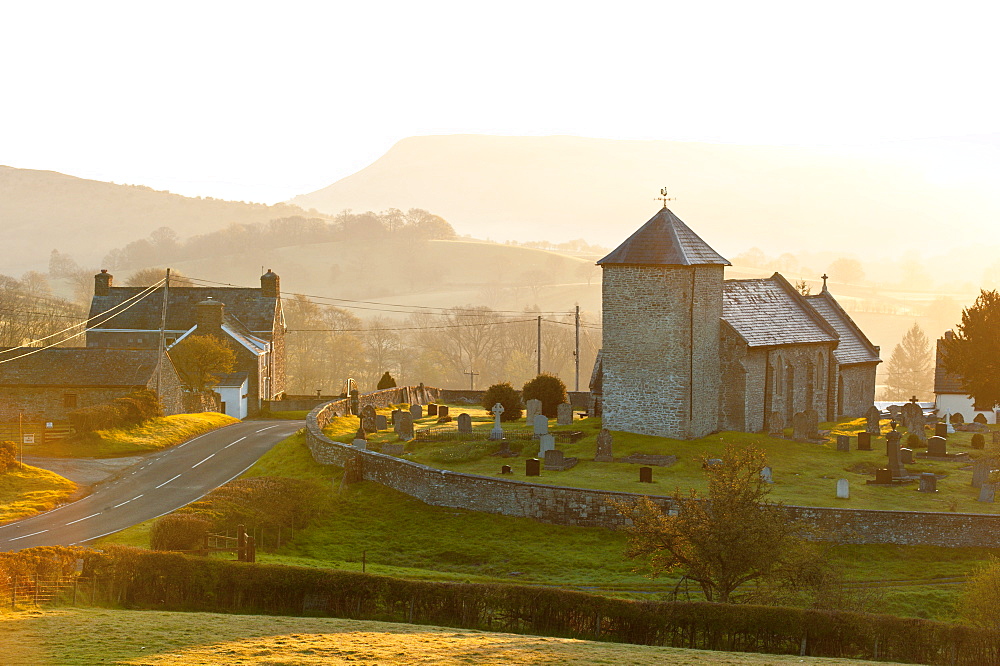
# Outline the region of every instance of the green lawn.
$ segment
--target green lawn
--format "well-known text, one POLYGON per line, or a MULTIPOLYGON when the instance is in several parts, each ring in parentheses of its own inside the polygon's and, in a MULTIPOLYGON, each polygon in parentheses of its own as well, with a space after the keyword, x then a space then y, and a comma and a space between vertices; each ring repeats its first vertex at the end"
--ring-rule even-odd
MULTIPOLYGON (((501 465, 512 465, 515 479, 547 484, 651 494, 671 494, 675 488, 705 490, 701 467, 703 457, 718 457, 729 443, 757 446, 765 451, 773 473, 772 499, 794 505, 873 509, 984 513, 1000 513, 1000 504, 978 503, 978 489, 971 487, 971 470, 967 463, 923 461, 919 459, 907 469, 914 473, 927 471, 947 475, 938 481, 938 494, 916 493, 916 484, 888 488, 865 485, 865 481, 874 478, 874 469, 886 466, 885 437, 873 440, 872 451, 837 452, 836 434, 853 434, 864 429, 863 418, 820 425, 831 433, 824 444, 804 443, 757 434, 727 432, 687 441, 613 431, 615 457, 623 457, 635 452, 675 455, 679 461, 671 467, 654 467, 654 484, 638 482, 638 464, 593 462, 597 437, 601 427, 600 418, 577 420, 572 426, 550 426, 552 431, 581 431, 586 436, 574 443, 556 442, 567 457, 579 457, 579 465, 565 472, 545 472, 539 477, 524 477, 524 459, 538 454, 536 442, 513 442, 511 446, 525 445, 520 457, 503 459, 487 455, 498 446, 488 441, 411 442, 407 446, 407 459, 430 466, 500 478, 501 465), (836 500, 836 481, 843 477, 850 481, 850 500, 836 500)), ((358 428, 357 418, 341 417, 329 425, 325 432, 335 440, 349 442, 358 428)), ((475 429, 491 429, 492 416, 478 406, 451 405, 450 414, 470 413, 475 429)), ((949 450, 965 452, 976 458, 985 452, 971 449, 971 433, 956 433, 949 437, 949 450)), ((372 448, 398 439, 391 430, 369 435, 372 448)), ((435 426, 434 416, 416 421, 416 429, 435 426)), ((528 429, 523 418, 511 424, 504 424, 506 428, 528 429)), ((436 429, 457 429, 454 421, 436 429)))
POLYGON ((90 435, 57 440, 37 445, 25 445, 25 453, 38 456, 110 458, 148 453, 172 446, 215 429, 239 422, 236 418, 215 412, 208 412, 199 414, 180 414, 152 419, 134 427, 97 431, 90 435))
POLYGON ((23 466, 17 466, 0 473, 0 524, 37 514, 54 508, 58 505, 67 501, 77 489, 77 484, 53 472, 28 465, 23 466))

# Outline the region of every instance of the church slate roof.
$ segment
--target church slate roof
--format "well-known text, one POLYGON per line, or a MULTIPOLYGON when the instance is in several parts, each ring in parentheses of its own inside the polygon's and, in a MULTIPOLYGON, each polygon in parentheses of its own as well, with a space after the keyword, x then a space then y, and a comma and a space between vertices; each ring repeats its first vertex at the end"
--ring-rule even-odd
POLYGON ((779 273, 775 273, 772 277, 759 279, 727 280, 723 283, 723 318, 746 342, 751 347, 814 343, 829 343, 838 341, 838 334, 779 273))
POLYGON ((679 265, 684 266, 714 264, 731 266, 730 262, 716 252, 671 211, 664 207, 613 251, 597 262, 598 265, 611 264, 652 265, 679 265))
MULTIPOLYGON (((170 287, 166 329, 174 331, 188 330, 197 323, 196 308, 198 303, 210 297, 225 304, 226 315, 236 319, 252 332, 272 332, 277 304, 277 298, 263 296, 259 288, 205 287, 170 287)), ((106 321, 101 318, 94 323, 93 330, 99 331, 103 329, 159 330, 164 292, 160 289, 141 299, 106 321)), ((142 292, 146 287, 111 287, 107 296, 93 296, 89 317, 94 317, 142 292)))
POLYGON ((17 347, 0 349, 0 361, 17 357, 32 351, 38 352, 8 362, 0 363, 0 386, 120 387, 137 387, 147 385, 156 369, 157 350, 98 348, 53 348, 36 351, 40 348, 17 347))
MULTIPOLYGON (((967 395, 967 392, 962 388, 960 379, 957 375, 947 372, 944 368, 942 359, 943 357, 943 339, 938 339, 936 345, 934 387, 934 394, 950 394, 967 395)), ((954 336, 953 332, 949 330, 945 333, 945 337, 954 336)))
POLYGON ((834 352, 834 357, 839 365, 846 365, 862 363, 876 363, 880 362, 878 351, 827 289, 818 294, 805 296, 806 302, 816 310, 839 335, 839 343, 834 352))

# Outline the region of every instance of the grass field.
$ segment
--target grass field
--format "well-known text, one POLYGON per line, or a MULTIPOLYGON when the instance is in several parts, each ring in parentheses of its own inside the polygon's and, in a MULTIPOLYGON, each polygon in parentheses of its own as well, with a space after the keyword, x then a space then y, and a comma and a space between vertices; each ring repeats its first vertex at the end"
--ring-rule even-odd
POLYGON ((53 472, 26 465, 22 467, 15 467, 0 474, 0 524, 37 514, 49 510, 66 501, 77 490, 77 484, 53 472))
POLYGON ((54 441, 43 444, 25 446, 25 453, 38 456, 110 458, 151 452, 172 446, 209 431, 238 422, 235 418, 220 413, 208 412, 199 414, 180 414, 152 419, 142 424, 128 428, 98 431, 89 436, 54 441))
POLYGON ((748 665, 765 664, 860 664, 873 662, 777 655, 715 652, 462 630, 429 626, 335 619, 88 609, 74 609, 0 614, 4 664, 37 666, 108 663, 144 665, 242 664, 424 664, 604 664, 614 666, 669 664, 689 665, 710 664, 748 665))
MULTIPOLYGON (((566 456, 579 457, 579 465, 564 472, 543 472, 540 477, 525 478, 523 460, 538 454, 537 442, 512 442, 512 446, 525 445, 519 457, 503 459, 488 455, 498 446, 488 441, 464 442, 410 442, 406 458, 433 467, 500 478, 500 467, 505 464, 513 466, 514 478, 539 483, 649 494, 671 494, 675 488, 705 490, 701 466, 703 457, 719 457, 728 443, 753 444, 765 451, 773 473, 772 499, 795 505, 866 509, 1000 513, 1000 504, 978 502, 978 489, 972 487, 970 463, 925 461, 918 459, 906 468, 913 473, 930 472, 943 475, 936 494, 917 493, 915 484, 887 488, 866 485, 864 481, 874 478, 874 469, 887 465, 884 437, 873 440, 872 451, 836 451, 836 434, 855 434, 864 428, 863 418, 820 425, 831 432, 823 444, 798 442, 756 434, 727 432, 687 441, 613 431, 615 457, 623 457, 636 452, 677 456, 678 462, 670 467, 654 467, 654 484, 638 482, 638 465, 623 463, 597 463, 593 461, 601 419, 576 420, 572 426, 552 426, 551 431, 582 431, 585 437, 574 443, 556 443, 566 456), (841 477, 850 480, 850 500, 836 499, 836 483, 841 477)), ((357 428, 357 418, 343 417, 332 422, 325 432, 335 440, 349 442, 357 428)), ((452 417, 466 411, 473 418, 473 428, 491 428, 492 418, 479 406, 451 406, 452 417)), ((971 449, 971 433, 956 433, 948 438, 949 451, 968 453, 974 460, 985 452, 971 449)), ((368 436, 374 449, 384 442, 398 441, 392 430, 368 436)), ((416 421, 416 429, 431 427, 436 422, 433 416, 416 421)), ((527 429, 524 419, 504 427, 527 429)), ((454 422, 438 428, 457 428, 454 422)))

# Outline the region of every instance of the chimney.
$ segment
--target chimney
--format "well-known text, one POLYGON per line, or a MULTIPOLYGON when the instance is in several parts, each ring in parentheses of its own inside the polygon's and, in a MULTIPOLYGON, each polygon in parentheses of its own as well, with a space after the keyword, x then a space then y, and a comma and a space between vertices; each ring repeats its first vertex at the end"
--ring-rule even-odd
POLYGON ((278 298, 280 295, 280 277, 269 269, 260 279, 262 295, 265 297, 278 298))
POLYGON ((224 312, 224 303, 209 297, 207 299, 198 303, 196 318, 198 335, 213 335, 220 336, 224 312))
POLYGON ((113 276, 105 269, 102 269, 100 273, 95 275, 95 283, 94 296, 105 296, 109 295, 113 280, 113 276))
POLYGON ((949 340, 951 340, 955 338, 953 330, 950 329, 945 331, 944 335, 944 339, 949 340))

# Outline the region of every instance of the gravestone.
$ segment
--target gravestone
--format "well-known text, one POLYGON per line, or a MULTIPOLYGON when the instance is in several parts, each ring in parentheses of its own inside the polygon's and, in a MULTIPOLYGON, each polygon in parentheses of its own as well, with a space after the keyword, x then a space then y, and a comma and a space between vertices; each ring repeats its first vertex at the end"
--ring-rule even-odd
POLYGON ((983 434, 979 433, 976 433, 972 435, 971 445, 973 449, 980 450, 984 449, 985 445, 985 438, 983 434))
POLYGON ((398 437, 406 441, 412 440, 414 437, 414 431, 413 418, 411 412, 402 411, 399 420, 399 427, 397 431, 398 437))
POLYGON ((536 399, 531 399, 526 402, 526 422, 531 425, 534 421, 535 416, 541 414, 542 404, 540 400, 536 399))
POLYGON ((441 418, 446 418, 450 416, 450 407, 447 405, 437 405, 437 415, 441 418))
POLYGON ((500 419, 505 410, 502 404, 498 402, 493 406, 492 411, 495 420, 493 429, 491 430, 490 437, 491 440, 502 440, 504 436, 504 433, 502 429, 500 419))
POLYGON ((379 431, 385 431, 388 427, 388 420, 384 414, 376 414, 375 420, 376 430, 379 431))
POLYGON ((901 432, 893 430, 886 434, 887 445, 888 468, 891 474, 891 479, 898 479, 903 478, 905 474, 900 457, 900 444, 901 432))
POLYGON ((859 432, 857 438, 858 436, 857 450, 862 451, 871 451, 871 440, 872 434, 867 432, 859 432))
POLYGON ((770 435, 779 437, 783 436, 783 432, 785 425, 784 419, 781 413, 776 411, 770 413, 768 420, 768 432, 770 435))
POLYGON ((764 482, 768 484, 774 484, 773 477, 772 468, 769 466, 765 466, 761 471, 761 477, 764 482))
POLYGON ((418 404, 415 404, 410 407, 411 422, 423 418, 423 411, 422 406, 418 404))
POLYGON ((398 421, 399 415, 401 412, 401 410, 395 409, 391 411, 390 417, 392 425, 395 427, 398 421))
POLYGON ((376 411, 374 405, 367 404, 361 407, 360 414, 361 428, 367 433, 376 432, 377 429, 375 421, 376 411))
POLYGON ((936 485, 937 478, 935 474, 925 472, 920 475, 918 492, 933 493, 937 492, 936 485))
POLYGON ((818 413, 812 409, 797 413, 793 417, 793 438, 797 441, 808 441, 818 439, 818 413))
POLYGON ((574 457, 565 457, 563 451, 556 449, 545 451, 544 458, 544 469, 554 471, 565 471, 577 465, 578 459, 574 457))
POLYGON ((432 403, 427 405, 427 416, 436 416, 438 413, 438 404, 432 403))
POLYGON ((884 468, 880 468, 876 470, 875 484, 891 484, 893 479, 891 470, 884 468))
POLYGON ((368 443, 366 439, 362 438, 355 438, 352 443, 352 447, 356 449, 363 450, 367 450, 367 445, 368 443))
POLYGON ((536 414, 531 422, 533 426, 533 435, 544 435, 548 433, 548 418, 542 414, 536 414))
POLYGON ((947 457, 947 441, 944 437, 934 436, 927 439, 927 456, 932 457, 947 457))
POLYGON ((925 421, 922 408, 916 403, 911 401, 903 405, 901 411, 901 417, 903 425, 909 433, 916 435, 920 440, 923 445, 927 440, 924 429, 925 421))
POLYGON ((403 410, 394 410, 391 414, 394 433, 399 437, 400 435, 400 423, 401 425, 403 410))
POLYGON ((935 436, 943 437, 947 437, 948 431, 948 423, 939 422, 935 424, 935 436))
POLYGON ((544 456, 545 452, 555 449, 555 439, 553 435, 549 434, 539 436, 539 455, 544 456))
POLYGON ((572 425, 573 421, 573 409, 571 404, 567 403, 560 403, 557 408, 557 425, 572 425))
POLYGON ((971 485, 979 489, 983 484, 988 482, 989 476, 992 470, 994 461, 988 458, 982 458, 977 460, 973 463, 972 478, 971 485))
POLYGON ((849 480, 841 478, 837 481, 836 492, 836 499, 849 499, 849 480))
POLYGON ((914 459, 912 449, 904 447, 900 449, 900 462, 905 465, 908 464, 913 464, 914 459))
POLYGON ((868 409, 865 416, 866 420, 866 432, 870 434, 878 436, 880 433, 880 424, 881 412, 877 407, 873 406, 868 409))
POLYGON ((383 443, 381 453, 398 457, 403 455, 405 450, 405 444, 401 443, 383 443))
POLYGON ((837 435, 837 450, 841 452, 850 452, 850 436, 846 435, 837 435))
POLYGON ((541 464, 540 460, 536 458, 532 458, 525 461, 526 469, 526 476, 540 476, 541 464))
POLYGON ((612 451, 612 436, 609 430, 602 429, 597 438, 595 460, 597 462, 614 462, 612 451))
MULTIPOLYGON (((945 421, 947 432, 947 434, 951 434, 955 433, 954 422, 954 417, 952 416, 950 411, 947 411, 945 417, 945 421)), ((958 418, 961 419, 961 414, 957 414, 958 418)))
POLYGON ((974 417, 973 421, 982 425, 986 425, 988 422, 988 420, 984 413, 979 413, 974 417))
POLYGON ((980 502, 986 502, 990 503, 994 502, 995 492, 995 488, 993 483, 985 482, 980 488, 980 492, 978 500, 980 502))
POLYGON ((501 468, 501 474, 514 474, 510 465, 503 465, 501 468))
POLYGON ((653 471, 651 467, 639 467, 639 481, 645 483, 653 483, 653 477, 652 473, 653 471))
POLYGON ((992 444, 993 448, 1000 448, 1000 430, 992 431, 992 444))
POLYGON ((467 434, 472 432, 472 425, 471 416, 467 413, 461 413, 457 419, 457 426, 458 432, 467 434))

